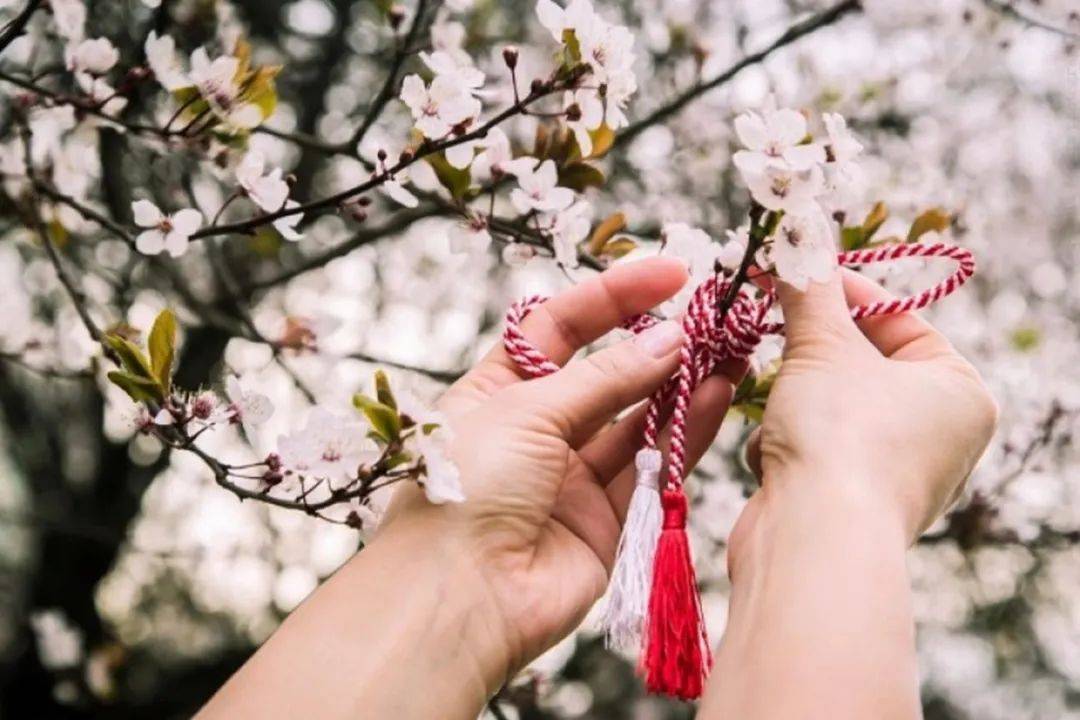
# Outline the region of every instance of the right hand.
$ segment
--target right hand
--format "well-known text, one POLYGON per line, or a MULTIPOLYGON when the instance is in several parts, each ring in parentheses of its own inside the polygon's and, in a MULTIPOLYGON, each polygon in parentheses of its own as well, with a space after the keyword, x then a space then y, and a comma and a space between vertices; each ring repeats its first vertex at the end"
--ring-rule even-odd
POLYGON ((823 503, 855 512, 872 512, 898 529, 910 544, 953 502, 994 433, 997 406, 974 368, 928 323, 911 313, 852 322, 848 306, 889 298, 888 292, 872 281, 851 271, 841 271, 827 284, 812 283, 804 293, 781 282, 777 289, 786 324, 786 344, 781 369, 770 395, 763 422, 752 436, 747 451, 748 461, 763 485, 751 500, 732 533, 730 562, 735 565, 754 533, 755 520, 771 496, 798 495, 800 502, 823 503))

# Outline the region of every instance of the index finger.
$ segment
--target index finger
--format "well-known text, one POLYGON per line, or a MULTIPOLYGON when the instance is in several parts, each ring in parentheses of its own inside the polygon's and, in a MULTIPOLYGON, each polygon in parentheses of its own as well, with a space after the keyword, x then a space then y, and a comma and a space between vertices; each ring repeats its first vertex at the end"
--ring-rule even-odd
MULTIPOLYGON (((868 317, 855 323, 869 341, 886 357, 901 360, 922 360, 953 350, 949 341, 928 322, 911 311, 895 315, 868 317)), ((880 285, 867 277, 848 269, 843 269, 842 276, 845 295, 850 306, 863 305, 892 298, 892 294, 880 285)))
MULTIPOLYGON (((686 265, 680 260, 669 257, 654 257, 615 266, 581 283, 572 286, 533 309, 521 324, 522 333, 555 364, 564 365, 576 351, 601 337, 633 316, 646 311, 674 295, 685 283, 688 277, 686 265)), ((448 391, 447 395, 454 395, 463 388, 472 388, 480 378, 486 394, 526 377, 500 342, 468 373, 448 391)))

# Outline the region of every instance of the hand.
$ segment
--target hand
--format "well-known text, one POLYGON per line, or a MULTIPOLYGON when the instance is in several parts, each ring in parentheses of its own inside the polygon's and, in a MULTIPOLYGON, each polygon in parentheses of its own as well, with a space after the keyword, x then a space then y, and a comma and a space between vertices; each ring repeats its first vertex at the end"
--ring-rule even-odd
POLYGON ((827 503, 897 524, 909 544, 957 497, 993 433, 997 414, 996 405, 973 367, 930 325, 913 314, 865 319, 857 324, 850 319, 848 307, 891 297, 881 286, 854 272, 844 271, 828 284, 812 284, 804 294, 780 282, 778 292, 786 323, 786 345, 779 375, 770 395, 763 423, 752 436, 748 448, 748 461, 762 482, 764 491, 753 496, 733 534, 731 560, 735 564, 762 508, 777 496, 796 494, 813 504, 827 503))
MULTIPOLYGON (((372 550, 383 540, 409 533, 425 536, 444 547, 451 556, 461 558, 455 589, 468 594, 480 612, 497 622, 495 647, 479 648, 479 662, 492 692, 509 674, 569 633, 604 591, 613 561, 623 518, 635 482, 633 460, 643 434, 644 407, 639 407, 612 425, 608 423, 618 412, 646 398, 675 372, 682 335, 679 324, 669 320, 647 332, 575 361, 551 376, 527 381, 500 345, 443 395, 440 406, 455 434, 452 453, 460 468, 467 501, 460 505, 431 506, 415 487, 402 488, 396 495, 372 550)), ((555 363, 565 364, 577 350, 619 326, 625 320, 672 296, 688 279, 680 261, 656 258, 620 266, 566 291, 533 310, 523 323, 524 334, 555 363)), ((687 457, 694 464, 711 442, 728 408, 733 388, 727 377, 713 376, 698 389, 691 406, 687 457)), ((726 369, 738 376, 738 366, 726 369)))

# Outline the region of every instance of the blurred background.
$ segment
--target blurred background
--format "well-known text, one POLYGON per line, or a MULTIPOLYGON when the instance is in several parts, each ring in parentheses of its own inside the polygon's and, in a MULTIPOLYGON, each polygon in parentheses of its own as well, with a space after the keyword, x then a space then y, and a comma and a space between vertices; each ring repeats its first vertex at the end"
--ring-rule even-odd
MULTIPOLYGON (((881 200, 890 211, 880 236, 904 235, 915 216, 936 208, 948 218, 939 235, 975 251, 981 267, 973 283, 926 313, 981 370, 1002 408, 999 434, 956 508, 911 550, 925 714, 930 720, 1080 718, 1080 458, 1074 438, 1080 424, 1080 9, 1075 0, 866 0, 741 70, 670 117, 646 128, 602 160, 607 183, 588 192, 599 217, 620 210, 643 236, 669 219, 700 225, 716 238, 744 221, 748 197, 730 163, 733 116, 774 96, 781 106, 842 113, 865 144, 869 190, 862 213, 881 200)), ((198 459, 134 434, 132 403, 101 377, 91 343, 34 238, 5 203, 0 205, 0 717, 187 718, 233 672, 303 598, 363 543, 358 531, 237 498, 217 487, 198 459)), ((390 367, 394 383, 428 399, 496 340, 507 302, 525 293, 555 291, 570 280, 549 261, 508 268, 495 253, 468 258, 451 254, 446 237, 452 222, 425 205, 408 212, 379 201, 364 226, 332 213, 309 223, 304 241, 283 248, 261 237, 228 244, 228 260, 246 288, 254 322, 269 333, 292 317, 318 326, 318 349, 277 359, 269 348, 208 320, 237 300, 215 284, 199 251, 177 260, 170 276, 128 262, 126 247, 57 208, 71 251, 85 262, 80 288, 101 314, 143 329, 163 306, 175 308, 184 330, 177 382, 189 388, 219 384, 224 366, 235 370, 275 401, 276 413, 249 446, 230 432, 207 435, 205 448, 224 458, 259 457, 309 406, 296 377, 318 398, 345 398, 367 381, 374 366, 390 367)), ((90 0, 89 26, 135 62, 149 27, 171 34, 186 49, 231 32, 248 37, 258 63, 283 65, 271 130, 338 143, 349 138, 393 60, 384 3, 365 0, 90 0)), ((823 16, 831 3, 772 0, 595 0, 602 15, 631 27, 637 37, 639 91, 628 109, 632 121, 771 44, 796 23, 823 16)), ((684 718, 692 708, 643 696, 630 660, 609 653, 589 623, 539 660, 492 703, 495 718, 684 718)), ((693 478, 693 541, 711 634, 720 637, 726 611, 725 538, 753 486, 739 451, 751 425, 734 413, 693 478)), ((453 34, 490 78, 506 78, 500 50, 509 42, 521 45, 521 75, 550 62, 551 45, 529 0, 457 0, 429 13, 433 33, 453 34)), ((180 178, 186 161, 103 126, 84 139, 73 170, 119 219, 139 188, 165 192, 180 178)), ((315 197, 367 177, 361 162, 263 132, 249 141, 295 177, 293 197, 315 197)), ((401 146, 411 123, 404 106, 392 101, 360 151, 401 146)), ((877 276, 899 291, 933 282, 942 268, 907 266, 877 276)), ((45 62, 22 40, 0 57, 0 69, 45 62)), ((0 125, 7 133, 18 91, 0 82, 0 125)), ((28 40, 47 46, 51 19, 42 11, 30 19, 28 40)), ((525 118, 508 130, 517 144, 531 140, 536 120, 525 118)), ((23 9, 23 0, 0 0, 0 27, 23 9)), ((204 207, 220 205, 220 189, 194 187, 204 207)))

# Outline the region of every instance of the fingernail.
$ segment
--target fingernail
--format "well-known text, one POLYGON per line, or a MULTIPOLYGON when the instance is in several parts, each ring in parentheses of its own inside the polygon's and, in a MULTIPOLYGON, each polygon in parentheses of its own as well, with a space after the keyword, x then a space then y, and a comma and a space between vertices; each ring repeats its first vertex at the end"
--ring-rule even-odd
POLYGON ((634 341, 643 352, 655 358, 661 358, 676 350, 680 345, 683 339, 683 332, 680 324, 674 321, 668 320, 655 325, 647 330, 636 336, 634 341))

